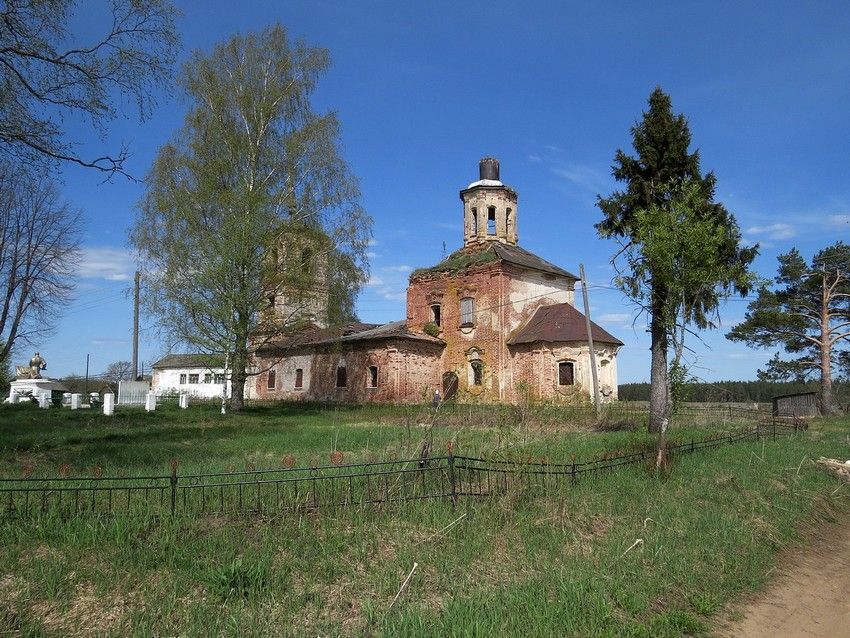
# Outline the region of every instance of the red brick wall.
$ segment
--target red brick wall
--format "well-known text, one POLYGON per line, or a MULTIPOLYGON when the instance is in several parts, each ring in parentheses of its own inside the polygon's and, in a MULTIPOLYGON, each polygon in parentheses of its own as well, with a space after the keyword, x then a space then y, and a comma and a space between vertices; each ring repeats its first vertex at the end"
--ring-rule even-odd
POLYGON ((268 371, 253 377, 253 395, 259 399, 291 399, 366 403, 370 402, 399 403, 428 401, 439 384, 439 358, 441 346, 405 340, 388 340, 347 345, 340 348, 324 347, 313 352, 306 351, 290 354, 281 362, 272 356, 258 357, 256 366, 262 370, 272 365, 276 376, 275 390, 268 390, 268 371), (378 383, 376 388, 369 388, 367 384, 369 366, 378 366, 378 383), (346 367, 347 384, 344 388, 336 387, 337 368, 342 365, 346 367), (303 389, 294 389, 294 367, 304 370, 303 389))

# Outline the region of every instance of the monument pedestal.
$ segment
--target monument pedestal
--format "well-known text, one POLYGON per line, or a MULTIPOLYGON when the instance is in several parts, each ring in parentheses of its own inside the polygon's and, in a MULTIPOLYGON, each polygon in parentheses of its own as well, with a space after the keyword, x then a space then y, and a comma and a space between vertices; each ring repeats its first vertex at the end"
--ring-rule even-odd
POLYGON ((43 394, 52 397, 54 392, 67 392, 67 387, 59 381, 46 378, 40 378, 38 379, 20 379, 12 381, 10 385, 10 395, 4 402, 8 403, 19 402, 22 400, 29 400, 29 397, 33 397, 38 400, 43 394))

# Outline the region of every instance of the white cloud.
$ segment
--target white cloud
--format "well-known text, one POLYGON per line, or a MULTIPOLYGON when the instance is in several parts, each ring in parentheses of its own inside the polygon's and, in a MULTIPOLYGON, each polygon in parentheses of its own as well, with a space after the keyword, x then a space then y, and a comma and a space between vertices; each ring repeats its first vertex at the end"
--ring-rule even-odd
POLYGON ((381 278, 371 274, 369 280, 366 284, 366 286, 373 287, 380 286, 384 285, 384 281, 381 278))
POLYGON ((772 240, 780 240, 789 239, 797 235, 796 229, 792 225, 785 223, 777 223, 775 224, 760 226, 754 226, 749 228, 744 232, 748 235, 764 236, 772 240))
POLYGON ((827 217, 827 221, 828 225, 833 226, 841 226, 850 224, 850 214, 834 214, 827 217))
POLYGON ((407 297, 407 293, 406 290, 400 290, 387 287, 380 290, 379 289, 379 293, 384 299, 398 301, 406 301, 407 297))
POLYGON ((531 155, 526 156, 529 161, 537 163, 542 162, 542 158, 538 155, 531 154, 531 155))
POLYGON ((611 323, 623 323, 630 322, 632 318, 632 315, 628 313, 606 313, 608 314, 603 314, 598 317, 598 321, 602 322, 611 323))
POLYGON ((394 272, 406 273, 412 271, 412 267, 403 263, 402 265, 384 267, 383 270, 394 272))
POLYGON ((83 248, 77 275, 84 278, 97 278, 112 281, 126 281, 132 278, 134 270, 133 260, 129 252, 123 249, 107 248, 83 248))
POLYGON ((378 254, 370 251, 366 253, 367 258, 372 259, 374 259, 378 257, 378 254))
POLYGON ((448 223, 442 222, 435 225, 438 227, 459 232, 463 230, 461 224, 457 223, 448 223))
POLYGON ((550 169, 552 173, 583 189, 595 192, 604 189, 606 182, 606 177, 596 169, 588 166, 578 165, 572 165, 564 167, 554 167, 550 169))

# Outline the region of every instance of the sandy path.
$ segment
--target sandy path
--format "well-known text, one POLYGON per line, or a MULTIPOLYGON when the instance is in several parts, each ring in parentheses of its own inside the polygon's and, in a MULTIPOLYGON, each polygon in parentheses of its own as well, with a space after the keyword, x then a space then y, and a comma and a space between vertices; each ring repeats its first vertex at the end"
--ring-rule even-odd
POLYGON ((803 638, 833 638, 850 637, 850 521, 845 519, 843 524, 825 528, 810 547, 788 555, 771 578, 765 589, 734 609, 744 617, 739 621, 722 623, 717 629, 717 634, 724 637, 761 638, 796 637, 803 638))

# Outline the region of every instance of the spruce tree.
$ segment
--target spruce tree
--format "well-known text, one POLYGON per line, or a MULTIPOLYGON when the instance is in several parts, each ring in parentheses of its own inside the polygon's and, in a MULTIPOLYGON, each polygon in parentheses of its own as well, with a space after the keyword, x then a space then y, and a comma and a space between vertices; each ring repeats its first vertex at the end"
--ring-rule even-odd
POLYGON ((716 178, 713 173, 701 175, 699 151, 690 152, 691 136, 686 118, 673 113, 670 97, 657 87, 649 96, 649 108, 631 130, 636 157, 617 150, 612 174, 625 188, 597 201, 604 217, 596 226, 599 236, 618 239, 622 247, 612 260, 619 271, 616 282, 622 291, 649 314, 651 343, 650 431, 661 432, 671 413, 668 349, 671 343, 676 345, 675 363, 679 366, 686 327, 690 324, 700 329, 712 326, 721 300, 734 292, 746 293, 753 277, 748 267, 756 254, 756 248, 742 248, 740 231, 734 216, 714 200, 716 178))

